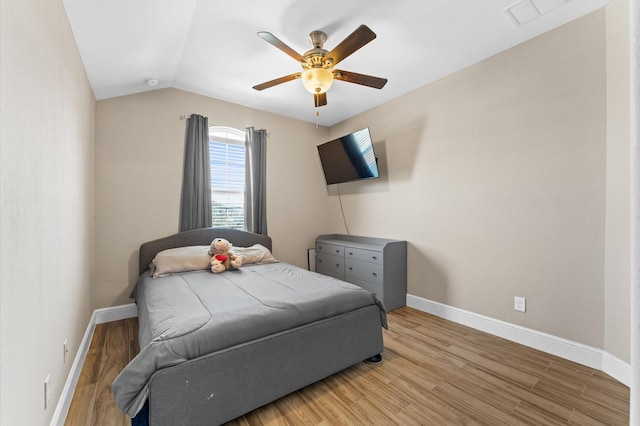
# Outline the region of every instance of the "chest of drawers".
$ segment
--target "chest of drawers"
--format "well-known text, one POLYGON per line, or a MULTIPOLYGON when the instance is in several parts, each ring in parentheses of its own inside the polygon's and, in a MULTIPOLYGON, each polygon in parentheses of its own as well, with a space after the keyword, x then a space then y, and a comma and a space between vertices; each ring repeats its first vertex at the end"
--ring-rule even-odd
POLYGON ((387 310, 393 310, 406 304, 407 269, 406 254, 406 241, 394 240, 387 239, 330 234, 318 236, 315 241, 316 257, 316 272, 335 277, 357 285, 375 294, 381 299, 387 310))

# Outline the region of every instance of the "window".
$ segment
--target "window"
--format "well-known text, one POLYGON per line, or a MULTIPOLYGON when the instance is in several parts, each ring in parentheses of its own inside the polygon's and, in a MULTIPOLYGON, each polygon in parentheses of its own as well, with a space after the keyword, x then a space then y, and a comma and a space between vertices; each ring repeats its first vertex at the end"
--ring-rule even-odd
POLYGON ((216 126, 209 128, 209 139, 211 178, 212 227, 223 227, 244 230, 245 160, 245 133, 240 130, 227 127, 216 126))

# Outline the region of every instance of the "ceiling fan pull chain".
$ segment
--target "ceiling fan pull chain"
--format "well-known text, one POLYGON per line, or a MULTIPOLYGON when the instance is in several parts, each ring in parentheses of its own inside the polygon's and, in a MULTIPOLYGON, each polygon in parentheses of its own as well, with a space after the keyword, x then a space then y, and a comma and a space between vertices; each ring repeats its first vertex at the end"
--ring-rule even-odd
POLYGON ((319 124, 319 109, 320 108, 316 107, 316 128, 318 128, 319 124))

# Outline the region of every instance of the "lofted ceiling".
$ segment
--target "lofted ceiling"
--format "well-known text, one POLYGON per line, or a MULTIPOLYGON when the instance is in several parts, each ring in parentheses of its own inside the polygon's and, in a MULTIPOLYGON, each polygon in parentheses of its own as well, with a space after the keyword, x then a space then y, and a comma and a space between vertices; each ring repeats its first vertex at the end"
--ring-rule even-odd
POLYGON ((609 0, 326 0, 279 0, 275 1, 241 0, 63 0, 89 81, 98 100, 163 88, 172 87, 298 119, 330 126, 532 38, 604 6, 609 0), (320 108, 317 119, 312 95, 304 89, 300 81, 291 81, 257 92, 252 87, 263 82, 301 71, 300 64, 256 35, 258 31, 269 31, 301 55, 312 47, 307 37, 312 30, 323 30, 328 36, 324 49, 331 50, 361 24, 366 24, 378 37, 339 63, 340 69, 387 78, 389 82, 380 90, 336 80, 327 93, 328 104, 320 108), (150 86, 145 81, 151 78, 157 79, 158 85, 150 86))

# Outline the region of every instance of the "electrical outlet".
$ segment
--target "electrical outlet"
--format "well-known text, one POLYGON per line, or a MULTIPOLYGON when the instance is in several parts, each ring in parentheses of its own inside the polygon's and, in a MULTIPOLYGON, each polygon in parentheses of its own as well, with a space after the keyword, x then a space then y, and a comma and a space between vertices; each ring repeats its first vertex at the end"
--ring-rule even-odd
POLYGON ((48 374, 44 382, 44 388, 43 386, 44 395, 44 399, 43 397, 44 403, 44 410, 47 410, 49 399, 50 383, 50 374, 48 374))
POLYGON ((66 338, 63 343, 63 364, 66 364, 66 360, 68 352, 68 341, 66 338))
POLYGON ((526 312, 526 298, 515 296, 514 299, 514 310, 521 312, 526 312))

